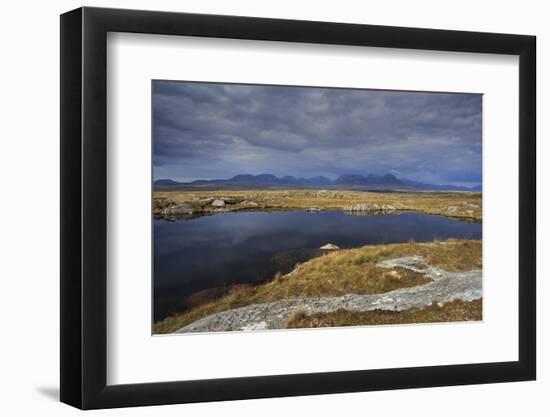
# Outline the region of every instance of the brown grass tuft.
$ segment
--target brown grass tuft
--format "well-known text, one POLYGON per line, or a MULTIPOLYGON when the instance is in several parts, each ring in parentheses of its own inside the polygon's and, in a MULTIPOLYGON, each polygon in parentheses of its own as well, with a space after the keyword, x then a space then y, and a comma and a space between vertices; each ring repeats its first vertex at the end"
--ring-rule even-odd
POLYGON ((411 309, 398 312, 394 311, 378 310, 363 312, 359 312, 344 310, 340 310, 330 313, 318 313, 305 316, 291 316, 288 321, 287 328, 309 328, 355 326, 366 325, 379 325, 446 322, 473 321, 478 321, 482 320, 482 299, 469 302, 458 300, 447 303, 442 306, 435 304, 422 308, 411 309))
POLYGON ((307 315, 306 311, 302 308, 298 308, 293 311, 292 312, 289 317, 289 322, 292 321, 300 322, 301 321, 306 319, 307 315))

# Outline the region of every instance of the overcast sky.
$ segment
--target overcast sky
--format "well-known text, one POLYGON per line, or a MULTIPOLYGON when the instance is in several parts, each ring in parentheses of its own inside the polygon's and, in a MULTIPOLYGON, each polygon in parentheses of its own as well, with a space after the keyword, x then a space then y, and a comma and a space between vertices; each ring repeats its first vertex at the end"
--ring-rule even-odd
POLYGON ((432 93, 223 84, 153 81, 154 179, 169 178, 180 181, 226 178, 239 174, 255 174, 268 173, 281 176, 309 177, 323 175, 333 179, 342 174, 394 173, 397 177, 440 184, 476 185, 482 182, 482 96, 470 94, 432 93))

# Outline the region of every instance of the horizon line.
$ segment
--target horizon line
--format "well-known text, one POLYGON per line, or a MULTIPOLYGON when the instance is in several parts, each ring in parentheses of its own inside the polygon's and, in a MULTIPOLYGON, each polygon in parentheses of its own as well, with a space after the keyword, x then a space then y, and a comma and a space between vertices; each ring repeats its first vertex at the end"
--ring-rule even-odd
POLYGON ((344 173, 334 177, 335 178, 325 175, 302 176, 288 175, 282 175, 280 176, 266 172, 258 174, 251 174, 249 173, 237 174, 224 178, 200 178, 184 181, 165 177, 153 179, 153 183, 160 181, 171 181, 182 184, 191 183, 198 181, 227 181, 239 176, 250 176, 256 178, 260 176, 271 176, 276 178, 279 180, 286 178, 290 178, 308 180, 318 178, 323 178, 332 182, 344 176, 360 176, 366 178, 370 176, 381 178, 387 176, 391 176, 399 180, 412 181, 420 184, 440 186, 444 186, 448 185, 453 186, 465 187, 469 188, 481 186, 483 185, 483 180, 470 182, 465 181, 461 182, 454 181, 440 182, 430 182, 415 180, 405 177, 399 176, 391 172, 389 172, 382 174, 369 173, 365 174, 354 172, 344 173))

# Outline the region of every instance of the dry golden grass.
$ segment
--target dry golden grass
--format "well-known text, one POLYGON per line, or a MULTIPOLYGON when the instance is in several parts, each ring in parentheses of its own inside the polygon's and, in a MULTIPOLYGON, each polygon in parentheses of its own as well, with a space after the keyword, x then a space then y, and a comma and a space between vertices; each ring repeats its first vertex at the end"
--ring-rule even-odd
POLYGON ((301 320, 304 320, 307 316, 306 312, 303 308, 299 308, 295 310, 290 314, 288 321, 289 322, 301 322, 301 320))
POLYGON ((169 333, 203 317, 219 312, 252 304, 263 303, 292 298, 338 296, 351 293, 360 294, 382 293, 400 288, 416 286, 428 282, 427 278, 422 275, 403 269, 388 270, 375 266, 380 260, 410 255, 420 255, 425 257, 430 264, 451 271, 466 271, 482 267, 482 245, 480 240, 451 240, 443 242, 419 243, 412 242, 401 244, 376 245, 353 249, 332 252, 298 265, 291 274, 286 277, 277 274, 271 282, 254 287, 243 287, 235 289, 226 296, 183 313, 171 316, 155 324, 153 333, 169 333))
POLYGON ((332 190, 291 189, 293 190, 228 190, 206 191, 154 191, 155 214, 159 214, 163 209, 171 204, 184 202, 189 204, 198 211, 204 213, 214 212, 216 208, 204 203, 209 199, 225 198, 234 199, 241 202, 236 204, 228 204, 222 209, 226 211, 253 210, 303 210, 314 207, 324 210, 341 210, 346 206, 362 203, 388 204, 392 205, 401 204, 408 210, 453 217, 468 218, 474 220, 482 220, 482 194, 478 192, 408 192, 390 193, 358 191, 332 190))
POLYGON ((378 310, 363 312, 340 310, 330 313, 318 313, 310 315, 302 314, 293 315, 288 319, 287 328, 307 328, 330 327, 356 326, 363 325, 379 325, 446 322, 469 321, 478 321, 482 320, 482 299, 469 302, 457 300, 447 303, 442 306, 435 304, 421 308, 410 309, 398 312, 382 310, 378 310))

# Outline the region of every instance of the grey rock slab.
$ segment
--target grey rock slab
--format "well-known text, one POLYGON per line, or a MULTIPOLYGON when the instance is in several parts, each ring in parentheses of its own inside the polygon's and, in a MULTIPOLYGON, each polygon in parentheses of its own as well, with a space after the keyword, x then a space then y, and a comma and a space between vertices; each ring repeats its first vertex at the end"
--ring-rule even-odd
POLYGON ((214 207, 224 207, 225 205, 225 201, 221 199, 216 199, 210 204, 214 207))
POLYGON ((336 245, 331 243, 328 243, 320 247, 321 250, 339 250, 340 248, 340 247, 336 245))
POLYGON ((165 209, 164 208, 163 214, 168 216, 173 215, 193 214, 193 209, 189 204, 185 203, 179 203, 176 205, 170 206, 165 209))
POLYGON ((482 270, 474 270, 466 272, 451 272, 428 265, 421 256, 409 256, 380 261, 377 266, 384 268, 403 268, 423 274, 432 280, 428 283, 413 287, 399 289, 381 294, 351 294, 335 297, 304 298, 288 299, 267 303, 251 305, 225 311, 208 316, 191 323, 176 331, 178 333, 213 332, 219 331, 248 330, 279 329, 286 328, 286 324, 292 312, 298 309, 304 310, 306 314, 334 312, 339 309, 354 311, 388 310, 399 311, 427 306, 433 303, 443 304, 455 300, 473 301, 482 297, 482 270))

